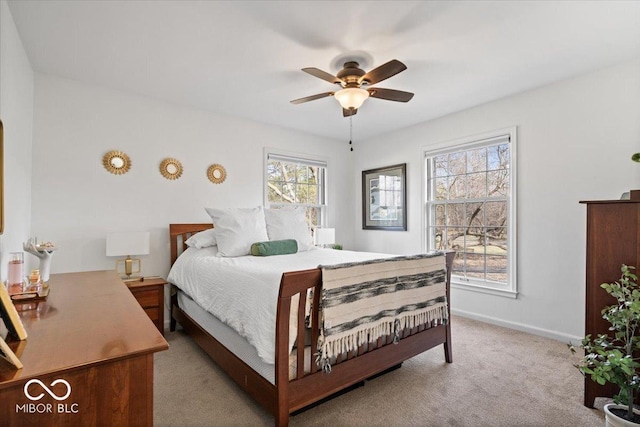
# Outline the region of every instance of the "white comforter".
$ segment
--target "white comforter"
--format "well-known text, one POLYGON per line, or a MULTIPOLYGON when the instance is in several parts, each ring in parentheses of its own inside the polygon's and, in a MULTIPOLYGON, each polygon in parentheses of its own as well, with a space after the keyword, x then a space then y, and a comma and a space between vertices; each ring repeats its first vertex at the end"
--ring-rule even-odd
POLYGON ((203 308, 233 328, 251 344, 256 348, 259 355, 266 363, 275 363, 275 330, 276 306, 282 272, 315 268, 321 265, 326 265, 367 260, 391 256, 382 254, 325 249, 314 249, 294 254, 264 257, 245 256, 241 257, 217 257, 215 247, 201 249, 189 248, 177 259, 168 276, 168 281, 181 289, 203 308))

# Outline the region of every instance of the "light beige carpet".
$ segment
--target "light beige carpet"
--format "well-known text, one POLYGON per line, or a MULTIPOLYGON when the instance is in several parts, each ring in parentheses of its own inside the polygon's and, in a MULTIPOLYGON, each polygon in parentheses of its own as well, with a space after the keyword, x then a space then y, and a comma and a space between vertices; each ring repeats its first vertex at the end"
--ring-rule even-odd
MULTIPOLYGON (((364 386, 290 418, 290 426, 493 426, 605 426, 602 410, 583 407, 583 378, 573 365, 580 357, 570 354, 564 343, 455 316, 452 323, 453 345, 453 364, 445 363, 442 345, 405 362, 401 368, 369 382, 364 386)), ((155 426, 273 426, 274 419, 233 383, 188 336, 179 331, 165 334, 171 349, 155 354, 154 421, 155 426)))

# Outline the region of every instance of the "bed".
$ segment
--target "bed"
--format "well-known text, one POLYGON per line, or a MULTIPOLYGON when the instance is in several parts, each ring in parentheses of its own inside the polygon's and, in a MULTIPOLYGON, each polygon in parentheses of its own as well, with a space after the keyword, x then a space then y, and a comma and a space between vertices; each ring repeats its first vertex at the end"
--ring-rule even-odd
MULTIPOLYGON (((397 366, 415 355, 442 344, 446 363, 452 363, 451 323, 430 321, 425 323, 405 326, 399 331, 359 345, 351 350, 332 355, 329 368, 318 362, 319 356, 315 350, 321 337, 320 310, 323 271, 319 267, 292 271, 284 271, 281 275, 275 303, 275 341, 272 364, 265 362, 254 346, 232 328, 210 314, 191 298, 192 291, 184 292, 172 283, 170 331, 175 331, 177 323, 237 384, 273 415, 277 426, 287 426, 290 414, 397 366)), ((183 253, 186 259, 189 250, 184 242, 196 233, 212 228, 212 223, 195 224, 170 224, 171 266, 183 253)), ((446 301, 449 301, 449 289, 451 265, 455 254, 451 252, 443 255, 446 266, 446 301)), ((449 307, 445 305, 448 318, 449 307)))

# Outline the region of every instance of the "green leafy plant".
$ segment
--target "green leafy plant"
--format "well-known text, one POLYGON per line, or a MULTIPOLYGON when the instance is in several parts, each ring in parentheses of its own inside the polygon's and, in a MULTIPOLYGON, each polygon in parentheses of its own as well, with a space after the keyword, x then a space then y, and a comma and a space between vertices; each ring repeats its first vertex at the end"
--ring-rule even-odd
MULTIPOLYGON (((595 339, 588 335, 581 342, 586 354, 576 366, 584 376, 590 376, 592 380, 603 386, 607 382, 620 386, 620 392, 614 396, 614 403, 626 405, 628 409, 624 418, 634 422, 640 421, 633 413, 633 404, 636 393, 640 390, 640 357, 640 336, 635 335, 640 326, 640 290, 637 283, 637 277, 633 272, 635 267, 622 265, 621 269, 622 273, 621 278, 613 283, 603 283, 601 286, 605 291, 616 299, 617 303, 606 307, 602 310, 602 317, 611 324, 609 331, 614 334, 611 338, 608 334, 599 334, 595 339)), ((575 348, 570 345, 570 350, 575 353, 575 348)))
POLYGON ((636 153, 634 153, 631 158, 634 162, 640 162, 640 152, 636 153))

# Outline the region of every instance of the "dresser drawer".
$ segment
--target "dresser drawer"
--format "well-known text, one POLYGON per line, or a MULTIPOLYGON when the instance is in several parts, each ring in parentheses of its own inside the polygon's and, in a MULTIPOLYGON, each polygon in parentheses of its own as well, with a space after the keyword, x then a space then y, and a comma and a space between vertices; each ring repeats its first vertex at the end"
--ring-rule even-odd
POLYGON ((134 291, 133 294, 138 302, 143 308, 147 308, 158 307, 160 304, 160 291, 153 289, 155 290, 134 291))

